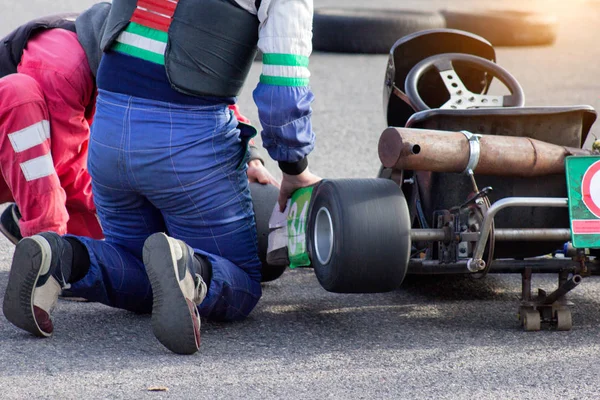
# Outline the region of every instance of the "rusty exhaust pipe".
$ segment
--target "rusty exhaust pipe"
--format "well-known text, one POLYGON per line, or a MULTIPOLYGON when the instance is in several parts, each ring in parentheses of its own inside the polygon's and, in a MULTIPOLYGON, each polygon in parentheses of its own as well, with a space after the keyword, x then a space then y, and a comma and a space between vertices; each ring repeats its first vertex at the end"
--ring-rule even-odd
POLYGON ((473 140, 469 140, 465 133, 390 127, 381 134, 378 148, 380 160, 385 167, 401 170, 417 170, 437 172, 465 172, 468 166, 475 174, 529 177, 564 173, 564 161, 567 156, 576 155, 590 155, 593 151, 555 145, 545 142, 524 137, 482 135, 475 140, 478 152, 475 165, 470 166, 473 161, 473 140))

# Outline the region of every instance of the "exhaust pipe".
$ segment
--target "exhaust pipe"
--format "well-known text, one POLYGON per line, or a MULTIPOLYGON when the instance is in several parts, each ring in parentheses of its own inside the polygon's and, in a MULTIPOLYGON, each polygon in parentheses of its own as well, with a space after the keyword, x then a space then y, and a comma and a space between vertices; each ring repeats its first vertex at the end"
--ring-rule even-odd
POLYGON ((593 151, 555 145, 530 138, 492 135, 473 135, 467 132, 452 132, 391 127, 386 129, 380 137, 378 150, 381 162, 388 169, 462 173, 471 170, 475 173, 487 175, 530 177, 564 173, 564 161, 567 156, 576 155, 590 155, 593 151))

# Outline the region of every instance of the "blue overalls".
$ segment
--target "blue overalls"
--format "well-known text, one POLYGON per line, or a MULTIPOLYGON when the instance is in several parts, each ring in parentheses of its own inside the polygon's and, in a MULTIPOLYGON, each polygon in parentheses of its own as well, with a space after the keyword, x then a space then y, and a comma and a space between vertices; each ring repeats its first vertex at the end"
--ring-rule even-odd
POLYGON ((150 312, 152 308, 151 288, 142 260, 143 243, 152 233, 164 231, 172 237, 183 240, 200 254, 206 255, 212 264, 212 277, 207 296, 198 308, 202 316, 224 321, 238 320, 247 316, 256 305, 261 295, 261 264, 258 257, 256 230, 246 171, 246 146, 250 138, 240 133, 237 121, 223 99, 195 98, 176 92, 169 87, 163 66, 149 67, 146 61, 115 52, 109 52, 103 57, 98 74, 97 110, 91 132, 88 163, 98 215, 105 235, 105 242, 78 237, 90 252, 91 267, 86 277, 72 285, 70 290, 74 295, 115 307, 138 312, 150 312), (151 77, 152 84, 146 89, 129 77, 141 73, 151 77), (161 93, 161 100, 142 97, 126 93, 159 93, 162 87, 167 95, 161 93))

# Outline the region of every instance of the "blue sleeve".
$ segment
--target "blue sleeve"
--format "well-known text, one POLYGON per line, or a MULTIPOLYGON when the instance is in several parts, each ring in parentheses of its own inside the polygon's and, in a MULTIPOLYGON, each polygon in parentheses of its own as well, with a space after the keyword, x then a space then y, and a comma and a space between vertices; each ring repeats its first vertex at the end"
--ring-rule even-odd
POLYGON ((314 100, 314 96, 309 86, 290 86, 274 85, 260 82, 252 94, 258 109, 259 119, 263 129, 261 134, 263 145, 273 160, 288 163, 295 163, 302 160, 313 150, 315 142, 315 135, 312 129, 311 117, 312 113, 311 104, 314 100))

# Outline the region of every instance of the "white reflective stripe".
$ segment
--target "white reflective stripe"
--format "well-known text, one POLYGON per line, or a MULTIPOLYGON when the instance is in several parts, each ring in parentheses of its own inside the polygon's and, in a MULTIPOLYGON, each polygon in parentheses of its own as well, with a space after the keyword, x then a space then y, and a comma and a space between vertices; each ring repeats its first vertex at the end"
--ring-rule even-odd
POLYGON ((164 55, 166 48, 166 43, 151 39, 145 37, 140 35, 125 31, 122 31, 117 39, 118 42, 129 45, 158 54, 164 55))
POLYGON ((284 77, 297 78, 310 78, 310 73, 308 68, 304 67, 289 66, 273 65, 267 65, 263 64, 263 75, 284 77))
POLYGON ((165 14, 159 12, 152 9, 145 8, 143 7, 137 6, 137 9, 139 9, 162 17, 171 18, 172 16, 165 14))
POLYGON ((53 161, 51 156, 49 152, 48 154, 26 161, 20 164, 22 170, 24 174, 27 181, 31 181, 54 174, 55 172, 53 161))
POLYGON ((50 130, 49 123, 46 119, 16 132, 8 134, 8 136, 14 151, 18 153, 39 145, 43 143, 50 138, 50 130))

